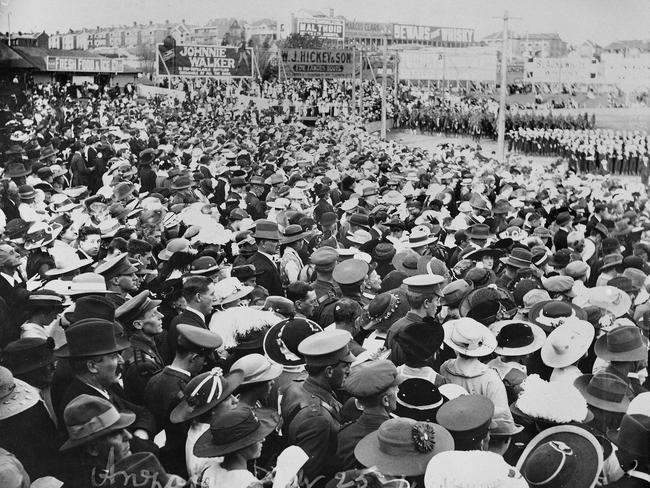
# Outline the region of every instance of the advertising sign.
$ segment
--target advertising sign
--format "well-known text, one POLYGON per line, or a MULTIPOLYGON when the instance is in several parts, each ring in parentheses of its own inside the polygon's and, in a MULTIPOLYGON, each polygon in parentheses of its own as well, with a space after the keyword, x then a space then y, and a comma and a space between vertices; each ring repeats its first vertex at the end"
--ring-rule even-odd
POLYGON ((252 49, 232 47, 195 45, 178 45, 172 48, 167 48, 162 44, 158 44, 157 75, 164 76, 199 77, 220 78, 252 78, 252 49))
POLYGON ((116 73, 124 71, 123 59, 105 58, 84 58, 68 57, 48 56, 46 60, 47 66, 47 71, 85 72, 110 73, 116 73))
POLYGON ((344 40, 345 23, 343 19, 314 17, 312 18, 300 18, 296 19, 296 29, 298 34, 311 36, 325 39, 344 40))
POLYGON ((388 23, 358 22, 354 21, 345 21, 345 34, 347 38, 367 38, 388 37, 392 36, 393 29, 392 24, 388 23))
POLYGON ((393 35, 394 39, 409 41, 444 42, 448 42, 469 43, 473 42, 474 36, 474 29, 424 26, 397 24, 393 24, 393 35))
POLYGON ((482 47, 469 47, 467 48, 437 48, 414 50, 407 50, 399 52, 399 71, 400 79, 407 80, 450 80, 482 82, 496 82, 497 66, 497 57, 495 49, 482 47))
POLYGON ((337 50, 333 49, 323 50, 291 49, 282 50, 281 59, 284 71, 288 78, 352 78, 353 70, 353 63, 352 59, 353 53, 351 50, 337 50))
POLYGON ((589 58, 535 58, 526 65, 526 77, 527 81, 535 83, 590 83, 594 81, 597 67, 589 58))

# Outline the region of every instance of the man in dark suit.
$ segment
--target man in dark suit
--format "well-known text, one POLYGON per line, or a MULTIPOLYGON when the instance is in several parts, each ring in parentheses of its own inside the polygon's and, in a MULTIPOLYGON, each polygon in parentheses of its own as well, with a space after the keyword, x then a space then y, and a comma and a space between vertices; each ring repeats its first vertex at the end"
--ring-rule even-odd
POLYGON ((157 173, 152 168, 155 158, 155 154, 153 149, 149 148, 142 151, 139 155, 139 164, 138 176, 141 185, 140 192, 152 192, 156 186, 157 173))
POLYGON ((553 243, 556 251, 569 247, 567 241, 568 235, 573 229, 572 224, 573 218, 569 212, 560 212, 556 218, 556 222, 560 228, 556 232, 553 238, 553 243))
POLYGON ((156 450, 149 441, 156 429, 154 417, 146 408, 127 401, 118 381, 124 361, 120 353, 129 347, 129 342, 118 336, 114 323, 101 319, 90 318, 79 321, 65 331, 67 344, 57 351, 56 356, 69 359, 75 376, 55 408, 60 427, 65 425, 63 414, 65 407, 77 396, 85 394, 106 399, 112 403, 118 411, 130 411, 136 414, 135 422, 129 428, 133 435, 132 445, 135 451, 156 450))
POLYGON ((323 184, 317 184, 314 188, 314 192, 318 200, 315 206, 312 214, 315 221, 321 223, 322 218, 323 214, 330 212, 334 214, 335 210, 329 200, 330 192, 330 187, 323 184))
POLYGON ((170 422, 170 413, 180 401, 183 390, 190 379, 202 371, 206 363, 206 358, 212 355, 214 350, 222 345, 222 340, 216 333, 186 324, 182 323, 177 326, 177 342, 176 351, 173 362, 151 378, 147 384, 144 393, 145 404, 155 417, 158 431, 165 429, 166 442, 160 453, 160 458, 170 472, 187 477, 184 452, 187 435, 187 426, 183 424, 175 424, 170 422))
POLYGON ((163 355, 168 363, 173 359, 176 351, 177 339, 178 334, 177 329, 178 324, 186 324, 203 329, 208 329, 207 321, 212 311, 214 299, 214 286, 212 282, 209 278, 202 276, 194 276, 187 279, 183 285, 183 295, 187 302, 187 306, 183 312, 172 319, 167 334, 167 341, 168 351, 164 351, 163 355))
POLYGON ((276 263, 276 257, 278 253, 278 247, 280 236, 277 223, 267 220, 259 220, 256 224, 254 237, 258 248, 257 252, 250 257, 247 263, 255 266, 256 271, 260 272, 257 278, 257 283, 267 289, 271 295, 284 296, 284 292, 278 267, 276 263))
POLYGON ((25 284, 18 271, 21 263, 20 256, 12 246, 3 243, 0 247, 0 296, 3 300, 6 307, 3 308, 9 320, 9 324, 2 324, 3 333, 0 334, 0 338, 5 344, 13 340, 18 338, 20 331, 18 327, 24 320, 24 310, 28 295, 25 284))

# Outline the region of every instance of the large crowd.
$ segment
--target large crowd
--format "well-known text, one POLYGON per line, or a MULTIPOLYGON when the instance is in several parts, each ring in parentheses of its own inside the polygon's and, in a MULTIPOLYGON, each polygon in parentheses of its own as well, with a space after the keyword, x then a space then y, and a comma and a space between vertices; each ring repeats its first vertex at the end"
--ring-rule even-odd
MULTIPOLYGON (((560 163, 534 164, 515 154, 500 163, 474 146, 446 143, 427 151, 376 138, 353 119, 323 107, 313 127, 302 124, 299 113, 238 103, 238 89, 225 84, 185 85, 186 99, 138 98, 133 90, 91 90, 78 97, 69 86, 41 86, 26 95, 24 106, 2 111, 0 218, 0 487, 199 487, 203 488, 388 486, 437 488, 568 487, 638 487, 650 485, 650 393, 648 389, 648 338, 650 331, 650 216, 646 186, 590 174, 560 163)), ((302 83, 259 86, 259 96, 321 100, 302 83)), ((548 152, 567 151, 571 140, 598 141, 603 132, 577 128, 550 139, 548 152)), ((452 110, 446 101, 433 99, 416 109, 436 114, 452 110)), ((557 134, 553 120, 519 130, 557 134)), ((462 113, 484 112, 484 106, 463 104, 462 113)), ((349 96, 328 82, 332 100, 349 96)))

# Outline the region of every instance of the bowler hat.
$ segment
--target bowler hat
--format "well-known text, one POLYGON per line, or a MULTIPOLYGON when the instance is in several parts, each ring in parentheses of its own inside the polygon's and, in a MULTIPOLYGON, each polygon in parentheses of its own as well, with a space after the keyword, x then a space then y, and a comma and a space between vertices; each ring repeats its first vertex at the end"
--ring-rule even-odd
POLYGON ((489 226, 484 224, 476 224, 469 227, 466 231, 466 236, 470 239, 482 241, 486 240, 490 237, 490 233, 489 226))
POLYGON ((556 219, 556 223, 560 226, 563 226, 569 223, 572 219, 573 218, 569 212, 561 212, 557 215, 556 219))
POLYGON ((115 328, 113 323, 106 320, 94 318, 89 318, 76 322, 65 331, 67 344, 56 350, 55 356, 65 358, 79 358, 100 356, 122 351, 128 348, 130 345, 129 341, 116 336, 115 328))
POLYGON ((64 313, 65 319, 72 324, 85 319, 97 318, 111 322, 115 321, 115 306, 113 302, 101 296, 95 295, 81 296, 75 303, 74 311, 64 313))
POLYGON ((67 450, 87 443, 112 432, 120 431, 131 425, 136 420, 136 414, 129 412, 118 412, 111 402, 104 398, 98 396, 82 394, 70 401, 65 408, 63 415, 64 422, 70 438, 61 446, 60 450, 67 450))

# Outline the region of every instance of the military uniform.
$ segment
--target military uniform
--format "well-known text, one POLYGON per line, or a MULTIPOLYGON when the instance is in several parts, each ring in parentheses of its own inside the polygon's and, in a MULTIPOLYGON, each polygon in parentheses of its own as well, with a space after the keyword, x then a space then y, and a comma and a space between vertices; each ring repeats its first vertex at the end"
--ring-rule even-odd
POLYGON ((130 336, 131 347, 122 354, 125 363, 124 368, 124 387, 127 398, 138 404, 144 404, 144 390, 150 378, 163 369, 164 363, 157 349, 153 339, 141 333, 130 336))

